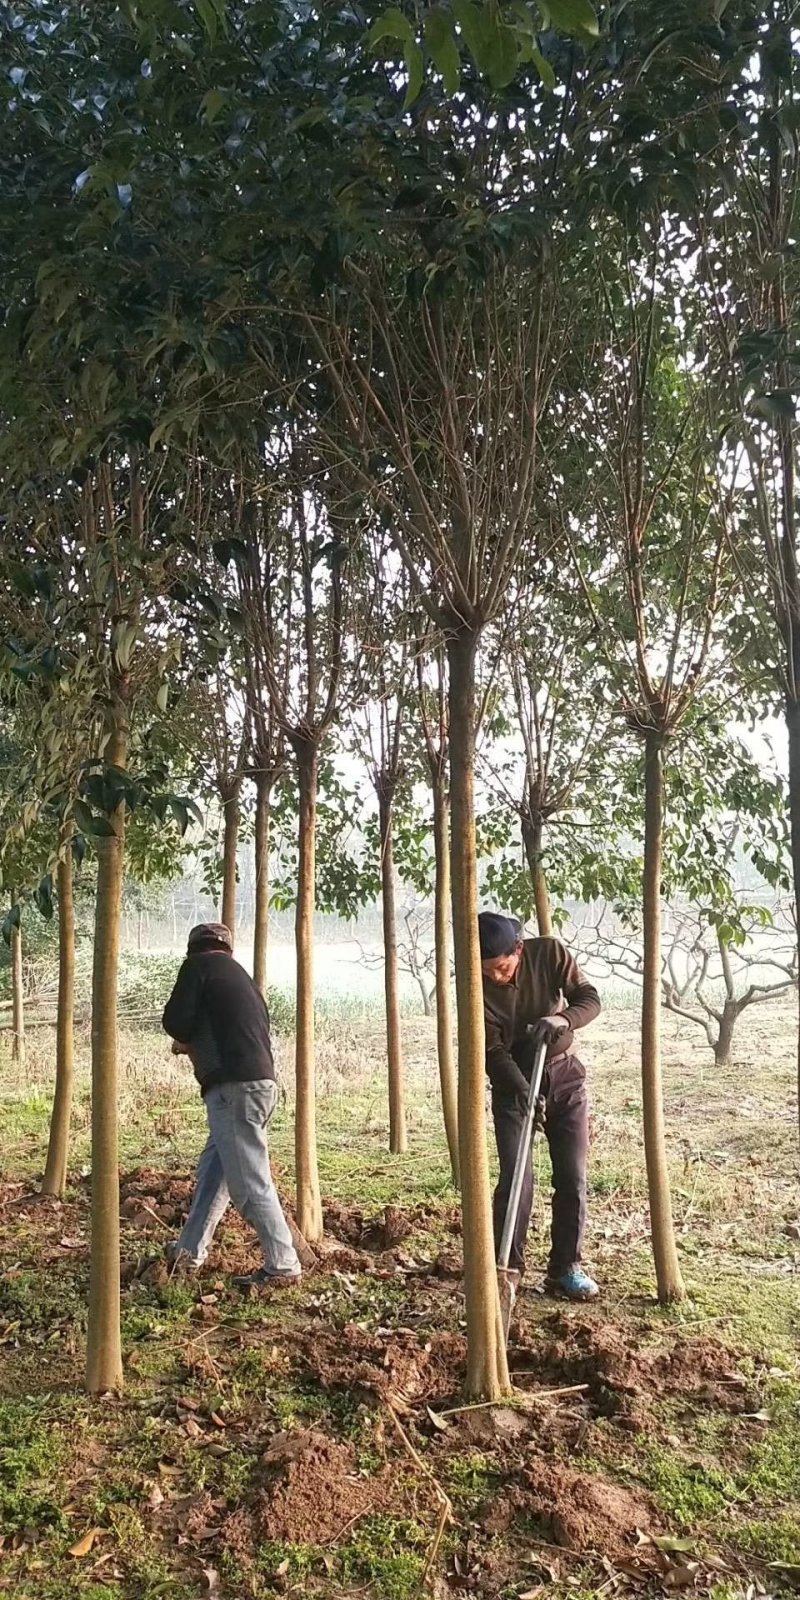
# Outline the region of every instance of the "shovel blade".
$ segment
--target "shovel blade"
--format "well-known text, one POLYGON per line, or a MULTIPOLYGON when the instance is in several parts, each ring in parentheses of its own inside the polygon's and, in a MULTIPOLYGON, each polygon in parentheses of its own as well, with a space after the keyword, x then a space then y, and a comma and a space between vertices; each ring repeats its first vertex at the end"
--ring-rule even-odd
POLYGON ((508 1343, 509 1331, 520 1279, 519 1271, 509 1268, 498 1268, 497 1272, 501 1319, 504 1341, 508 1343))

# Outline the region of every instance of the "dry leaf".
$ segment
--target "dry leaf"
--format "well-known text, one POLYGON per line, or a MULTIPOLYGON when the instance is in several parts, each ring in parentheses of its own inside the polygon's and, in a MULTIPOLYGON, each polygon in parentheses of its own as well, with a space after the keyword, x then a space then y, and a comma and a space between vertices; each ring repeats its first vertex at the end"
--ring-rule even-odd
POLYGON ((156 1509, 162 1505, 164 1501, 164 1495, 157 1483, 151 1489, 148 1498, 148 1504, 152 1509, 156 1509))
POLYGON ((191 1416, 186 1419, 184 1426, 184 1430, 189 1437, 195 1439, 203 1436, 203 1431, 199 1424, 191 1416))
POLYGON ((224 1419, 220 1416, 218 1412, 212 1412, 210 1415, 211 1422, 218 1428, 224 1429, 227 1425, 224 1419))
POLYGON ((211 1567, 202 1568, 206 1586, 206 1592, 209 1594, 216 1594, 219 1589, 219 1574, 217 1570, 211 1567))
POLYGON ((77 1558, 84 1557, 90 1553, 96 1540, 104 1536, 107 1530, 95 1527, 89 1530, 69 1551, 70 1556, 77 1558))
POLYGON ((281 1577, 288 1575, 290 1564, 288 1558, 284 1558, 275 1570, 274 1576, 281 1577))
POLYGON ((427 1414, 435 1429, 439 1431, 448 1431, 450 1424, 444 1417, 433 1411, 430 1407, 426 1407, 427 1414))
POLYGON ((687 1552, 694 1549, 697 1540, 686 1538, 680 1538, 669 1536, 655 1536, 651 1542, 658 1548, 666 1552, 687 1552))

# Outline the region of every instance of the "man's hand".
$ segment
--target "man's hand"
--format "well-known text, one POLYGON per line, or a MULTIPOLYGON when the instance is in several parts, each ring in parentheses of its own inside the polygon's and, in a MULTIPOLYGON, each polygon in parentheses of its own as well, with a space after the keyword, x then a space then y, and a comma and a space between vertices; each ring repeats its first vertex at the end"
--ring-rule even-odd
POLYGON ((559 1035, 568 1029, 569 1025, 565 1018, 556 1015, 544 1018, 529 1026, 527 1033, 534 1048, 537 1052, 543 1045, 548 1046, 558 1039, 559 1035))

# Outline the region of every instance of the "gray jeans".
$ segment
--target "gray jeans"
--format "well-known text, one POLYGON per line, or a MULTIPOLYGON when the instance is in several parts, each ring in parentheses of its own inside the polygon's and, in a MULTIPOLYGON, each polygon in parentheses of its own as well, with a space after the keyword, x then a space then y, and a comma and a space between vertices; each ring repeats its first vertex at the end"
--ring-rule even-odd
POLYGON ((172 1257, 185 1253, 198 1266, 205 1261, 216 1229, 230 1201, 255 1230, 262 1246, 266 1271, 275 1276, 300 1274, 301 1267, 270 1171, 267 1137, 267 1129, 278 1099, 277 1085, 268 1079, 248 1082, 233 1082, 209 1089, 205 1098, 210 1134, 198 1164, 195 1188, 189 1214, 178 1240, 168 1250, 172 1257))

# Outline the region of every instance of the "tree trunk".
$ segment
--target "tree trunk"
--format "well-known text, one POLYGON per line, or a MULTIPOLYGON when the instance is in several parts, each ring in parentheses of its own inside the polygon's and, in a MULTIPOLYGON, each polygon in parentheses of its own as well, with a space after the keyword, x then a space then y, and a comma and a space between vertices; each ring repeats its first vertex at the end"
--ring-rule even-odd
MULTIPOLYGON (((793 697, 787 700, 785 711, 788 741, 790 842, 798 951, 800 955, 800 699, 793 697)), ((800 620, 791 627, 791 648, 794 661, 800 661, 800 620)), ((798 1030, 797 1075, 797 1104, 798 1130, 800 1134, 800 1024, 798 1030)))
POLYGON ((732 1043, 735 1025, 741 1008, 735 1001, 726 1000, 723 1006, 722 1014, 719 1023, 719 1030, 717 1038, 714 1044, 714 1057, 715 1065, 720 1068, 728 1067, 731 1063, 732 1057, 732 1043))
POLYGON ((541 820, 537 819, 532 823, 523 821, 522 826, 523 841, 532 884, 538 933, 541 937, 552 936, 553 932, 552 912, 548 885, 543 865, 542 846, 543 828, 541 820))
POLYGON ((62 1197, 66 1186, 73 1087, 74 1061, 75 918, 74 913, 72 848, 67 842, 67 854, 58 862, 57 875, 59 933, 59 962, 55 1088, 45 1172, 42 1187, 42 1194, 62 1197))
POLYGON ((228 794, 223 803, 223 878, 220 916, 223 923, 229 928, 234 939, 236 930, 237 866, 237 858, 240 815, 240 789, 238 784, 233 793, 228 794))
POLYGON ((12 1016, 12 1061, 24 1068, 25 1060, 25 1034, 22 935, 20 926, 13 926, 11 932, 10 950, 11 954, 12 1016))
POLYGON ((653 731, 645 737, 645 818, 643 912, 642 1080, 644 1136, 653 1250, 659 1301, 666 1304, 683 1299, 685 1294, 675 1243, 670 1185, 665 1142, 661 1054, 661 895, 664 805, 663 744, 661 735, 653 731))
POLYGON ((267 774, 259 773, 256 778, 255 845, 254 853, 255 879, 254 929, 253 946, 253 979, 261 994, 266 997, 267 989, 268 920, 269 914, 269 849, 270 831, 271 781, 267 774))
POLYGON ((396 920, 396 895, 392 831, 392 808, 390 799, 381 797, 379 801, 379 826, 381 861, 382 915, 384 954, 384 974, 389 1100, 389 1147, 392 1154, 406 1153, 408 1147, 405 1104, 396 920))
POLYGON ((453 1045, 453 1026, 451 985, 449 913, 450 907, 450 836, 448 795, 443 783, 433 783, 433 825, 435 858, 434 929, 436 987, 437 1053, 443 1114, 453 1182, 456 1189, 460 1188, 460 1170, 458 1116, 458 1085, 453 1045))
POLYGON ((323 1232, 322 1208, 317 1157, 315 1088, 314 962, 315 865, 315 840, 318 770, 318 751, 313 745, 303 744, 297 750, 299 789, 298 846, 298 878, 295 928, 296 944, 296 1110, 295 1118, 296 1202, 297 1226, 311 1245, 321 1239, 323 1232))
POLYGON ((466 1388, 474 1399, 496 1400, 509 1391, 509 1375, 501 1322, 494 1252, 485 1114, 485 1036, 480 955, 477 923, 478 899, 474 793, 475 723, 475 660, 478 632, 462 626, 448 641, 452 829, 451 844, 452 900, 458 1031, 458 1085, 459 1140, 464 1248, 464 1273, 468 1351, 466 1388))
MULTIPOLYGON (((117 999, 119 943, 124 863, 124 805, 119 805, 111 818, 114 834, 96 839, 97 873, 92 984, 92 1162, 91 1185, 91 1256, 87 1347, 86 1387, 90 1393, 98 1394, 121 1387, 119 1184, 118 1160, 117 999)), ((124 730, 117 728, 106 753, 107 764, 122 768, 126 764, 127 746, 124 730)))

